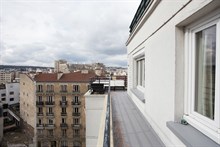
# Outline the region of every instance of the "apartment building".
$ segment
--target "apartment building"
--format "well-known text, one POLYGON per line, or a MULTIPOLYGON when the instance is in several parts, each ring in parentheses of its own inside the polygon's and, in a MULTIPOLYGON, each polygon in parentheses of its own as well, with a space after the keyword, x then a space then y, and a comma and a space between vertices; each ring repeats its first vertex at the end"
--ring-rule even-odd
POLYGON ((214 0, 142 0, 130 26, 130 35, 126 43, 127 47, 128 61, 128 94, 139 109, 159 136, 166 146, 214 146, 219 147, 220 143, 220 53, 220 0, 214 0))
POLYGON ((54 146, 52 147, 60 146, 64 147, 71 146, 78 147, 85 146, 85 116, 84 107, 85 105, 84 94, 88 91, 90 78, 95 77, 94 73, 86 73, 76 72, 74 73, 67 73, 39 74, 31 77, 25 74, 21 74, 20 79, 21 88, 20 93, 21 93, 20 104, 20 113, 23 120, 33 128, 34 132, 34 141, 37 146, 54 146))
POLYGON ((0 87, 0 101, 1 101, 5 104, 11 105, 16 104, 20 103, 19 102, 20 83, 19 85, 19 83, 7 83, 5 84, 1 84, 0 87))
POLYGON ((66 60, 56 60, 54 63, 55 70, 54 68, 55 72, 57 72, 70 73, 69 66, 69 65, 66 60))
POLYGON ((0 84, 3 83, 11 82, 12 80, 12 76, 10 72, 0 71, 0 84))
POLYGON ((4 128, 3 119, 3 108, 1 100, 0 103, 0 146, 2 141, 3 135, 3 126, 4 128))

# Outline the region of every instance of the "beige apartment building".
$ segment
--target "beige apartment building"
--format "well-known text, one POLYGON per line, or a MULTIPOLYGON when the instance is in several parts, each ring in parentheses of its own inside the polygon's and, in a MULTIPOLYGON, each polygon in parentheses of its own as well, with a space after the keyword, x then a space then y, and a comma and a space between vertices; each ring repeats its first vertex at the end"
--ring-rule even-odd
POLYGON ((3 71, 0 71, 0 85, 2 83, 6 84, 5 83, 9 82, 9 84, 12 80, 11 76, 12 77, 11 73, 3 71))
POLYGON ((85 105, 84 94, 88 91, 90 78, 94 77, 96 75, 94 73, 82 72, 76 72, 74 73, 54 73, 46 74, 42 73, 34 76, 30 76, 25 74, 21 74, 20 78, 20 96, 20 112, 21 116, 25 122, 32 127, 34 134, 33 142, 39 147, 43 146, 60 147, 58 146, 67 147, 81 147, 85 146, 85 114, 84 109, 85 105))

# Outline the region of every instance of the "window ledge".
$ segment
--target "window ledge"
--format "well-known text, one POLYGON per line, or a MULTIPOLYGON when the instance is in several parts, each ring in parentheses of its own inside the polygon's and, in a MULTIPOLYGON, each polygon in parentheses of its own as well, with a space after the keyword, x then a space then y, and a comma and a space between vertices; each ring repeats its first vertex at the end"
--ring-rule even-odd
POLYGON ((135 88, 136 89, 131 89, 131 92, 132 90, 133 94, 137 95, 135 96, 144 103, 145 103, 144 93, 139 90, 135 88))
POLYGON ((215 142, 190 125, 182 125, 182 124, 170 121, 166 123, 167 127, 184 143, 187 147, 198 147, 202 146, 213 147, 219 147, 220 145, 215 142))

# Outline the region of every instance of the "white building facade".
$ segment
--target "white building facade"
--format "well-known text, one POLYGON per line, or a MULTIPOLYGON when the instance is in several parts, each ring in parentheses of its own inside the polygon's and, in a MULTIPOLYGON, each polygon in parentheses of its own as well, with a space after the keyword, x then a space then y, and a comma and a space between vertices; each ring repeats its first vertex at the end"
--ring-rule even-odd
POLYGON ((6 83, 6 103, 10 105, 14 104, 18 104, 20 99, 19 95, 20 91, 20 83, 15 82, 13 83, 6 83))
POLYGON ((173 1, 163 0, 143 0, 140 5, 130 27, 130 35, 127 42, 128 66, 128 94, 149 122, 166 146, 187 146, 185 142, 178 137, 168 126, 168 122, 181 122, 185 121, 191 126, 203 134, 217 145, 220 145, 220 0, 177 0, 173 1))
POLYGON ((1 100, 3 104, 9 104, 7 105, 18 104, 19 102, 19 98, 20 100, 19 96, 20 84, 18 83, 8 83, 4 84, 3 88, 0 89, 0 102, 1 100))

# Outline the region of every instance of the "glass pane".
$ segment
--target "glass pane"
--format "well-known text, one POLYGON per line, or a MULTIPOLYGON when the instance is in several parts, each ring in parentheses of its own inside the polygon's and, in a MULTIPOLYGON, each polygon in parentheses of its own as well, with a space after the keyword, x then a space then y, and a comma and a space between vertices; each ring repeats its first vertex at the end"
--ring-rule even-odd
POLYGON ((215 78, 216 58, 216 25, 215 25, 196 33, 196 73, 195 77, 196 81, 195 82, 195 103, 194 110, 199 113, 213 120, 214 120, 215 96, 215 78))

